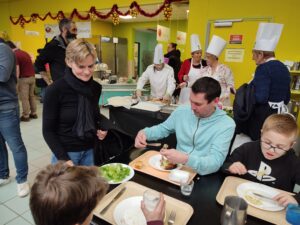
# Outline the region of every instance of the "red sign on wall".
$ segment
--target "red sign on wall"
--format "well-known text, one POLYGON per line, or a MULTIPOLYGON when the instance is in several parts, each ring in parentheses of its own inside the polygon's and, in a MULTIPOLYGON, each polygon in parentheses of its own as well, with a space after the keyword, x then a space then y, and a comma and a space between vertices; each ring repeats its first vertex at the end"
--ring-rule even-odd
POLYGON ((243 35, 230 35, 230 39, 229 43, 232 44, 242 44, 243 35))

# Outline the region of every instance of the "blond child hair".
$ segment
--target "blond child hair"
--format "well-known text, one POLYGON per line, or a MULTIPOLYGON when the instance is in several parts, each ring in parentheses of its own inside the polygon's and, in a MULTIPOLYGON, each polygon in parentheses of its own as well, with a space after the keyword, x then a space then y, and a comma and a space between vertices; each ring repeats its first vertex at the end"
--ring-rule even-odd
POLYGON ((298 133, 298 127, 295 118, 291 115, 287 113, 283 114, 273 114, 268 117, 265 121, 262 128, 262 132, 266 132, 271 130, 288 137, 293 139, 294 141, 297 137, 298 133))

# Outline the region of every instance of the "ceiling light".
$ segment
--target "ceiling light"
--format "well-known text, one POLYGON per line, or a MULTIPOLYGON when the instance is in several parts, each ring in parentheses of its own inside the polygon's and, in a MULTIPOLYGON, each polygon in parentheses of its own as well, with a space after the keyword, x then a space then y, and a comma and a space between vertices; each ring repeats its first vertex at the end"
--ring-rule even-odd
POLYGON ((132 19, 134 18, 130 15, 123 16, 121 15, 119 16, 121 19, 130 20, 128 19, 132 19))
POLYGON ((231 27, 232 26, 232 22, 215 22, 214 25, 214 27, 231 27))

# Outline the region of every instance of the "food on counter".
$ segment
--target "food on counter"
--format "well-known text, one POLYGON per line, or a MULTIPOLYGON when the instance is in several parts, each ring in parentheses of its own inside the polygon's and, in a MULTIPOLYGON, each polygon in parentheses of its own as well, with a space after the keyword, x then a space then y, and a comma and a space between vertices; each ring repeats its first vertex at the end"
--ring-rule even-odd
POLYGON ((131 78, 130 77, 127 81, 127 83, 130 83, 128 84, 133 83, 133 79, 131 78))
POLYGON ((155 103, 162 103, 162 99, 156 98, 152 98, 148 101, 155 103))
POLYGON ((137 161, 134 165, 135 168, 137 169, 141 169, 144 165, 142 161, 137 161))
POLYGON ((123 180, 125 178, 130 174, 130 170, 128 167, 122 166, 122 164, 115 163, 117 164, 113 164, 105 165, 99 168, 99 170, 102 176, 103 177, 108 181, 119 182, 123 180))

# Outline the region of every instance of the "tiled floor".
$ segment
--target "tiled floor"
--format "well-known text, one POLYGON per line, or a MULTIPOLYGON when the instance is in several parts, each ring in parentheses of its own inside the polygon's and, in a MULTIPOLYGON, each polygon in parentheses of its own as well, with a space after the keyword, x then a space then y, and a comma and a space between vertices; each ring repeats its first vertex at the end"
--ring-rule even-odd
MULTIPOLYGON (((29 205, 29 196, 20 199, 17 194, 15 177, 16 173, 12 155, 9 151, 9 158, 10 174, 11 182, 8 184, 0 187, 0 225, 29 225, 34 224, 33 219, 30 212, 29 205)), ((51 151, 45 142, 42 133, 42 122, 41 118, 42 112, 42 105, 37 100, 38 108, 38 119, 33 119, 29 122, 21 122, 21 131, 23 140, 27 150, 28 156, 29 170, 28 181, 32 184, 35 177, 39 170, 51 162, 50 161, 51 151)), ((101 112, 105 115, 107 115, 107 110, 102 108, 101 112)))

